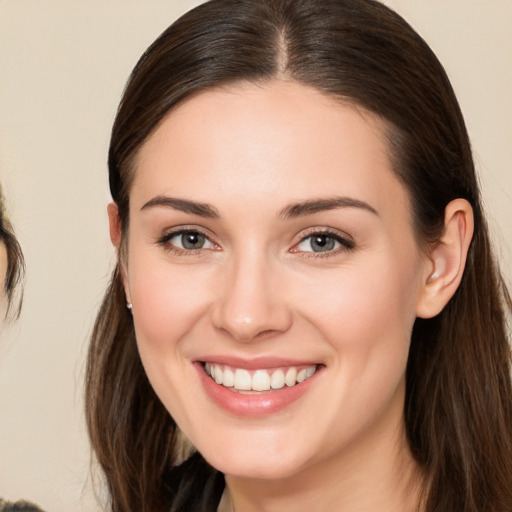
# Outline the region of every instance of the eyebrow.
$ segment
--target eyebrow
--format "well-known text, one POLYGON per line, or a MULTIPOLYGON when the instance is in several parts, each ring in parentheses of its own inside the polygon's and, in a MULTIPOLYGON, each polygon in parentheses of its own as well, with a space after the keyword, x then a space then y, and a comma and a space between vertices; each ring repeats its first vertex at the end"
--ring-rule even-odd
MULTIPOLYGON (((359 208, 370 212, 378 217, 378 212, 366 202, 354 198, 346 197, 334 197, 304 201, 286 206, 280 213, 280 217, 284 219, 295 218, 335 209, 340 208, 359 208)), ((141 208, 141 210, 154 207, 162 207, 171 208, 175 210, 196 215, 207 218, 219 219, 220 215, 217 209, 211 205, 179 198, 175 198, 159 195, 144 204, 141 208)))
POLYGON ((332 198, 326 198, 306 201, 290 205, 286 207, 280 212, 280 216, 285 219, 290 218, 295 218, 335 209, 340 208, 359 208, 370 212, 375 215, 379 216, 378 212, 366 202, 354 198, 346 197, 336 197, 332 198))
POLYGON ((203 217, 216 219, 220 218, 220 215, 214 207, 208 204, 159 195, 150 200, 141 207, 141 210, 154 207, 165 207, 174 209, 182 212, 194 214, 203 217))

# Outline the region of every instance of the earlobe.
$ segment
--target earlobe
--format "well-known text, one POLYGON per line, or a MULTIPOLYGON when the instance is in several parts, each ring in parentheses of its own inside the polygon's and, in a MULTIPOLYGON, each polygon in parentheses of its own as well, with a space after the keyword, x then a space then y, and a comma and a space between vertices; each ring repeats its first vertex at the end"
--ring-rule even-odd
POLYGON ((474 226, 473 210, 469 202, 464 199, 455 199, 448 204, 445 210, 444 231, 440 240, 433 246, 428 255, 429 264, 427 265, 421 291, 418 298, 417 311, 417 316, 423 318, 430 318, 439 314, 457 290, 463 275, 469 248, 473 234, 474 226))

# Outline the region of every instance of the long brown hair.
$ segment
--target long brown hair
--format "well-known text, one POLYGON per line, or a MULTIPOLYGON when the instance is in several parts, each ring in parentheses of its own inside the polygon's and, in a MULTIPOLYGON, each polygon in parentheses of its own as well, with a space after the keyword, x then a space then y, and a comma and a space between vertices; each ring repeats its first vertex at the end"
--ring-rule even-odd
MULTIPOLYGON (((505 312, 512 308, 509 296, 492 253, 469 142, 461 111, 444 69, 426 43, 401 17, 375 0, 212 0, 189 12, 167 29, 142 56, 128 81, 113 128, 109 154, 109 174, 112 197, 118 206, 123 233, 127 234, 129 197, 137 152, 166 115, 180 102, 206 89, 238 82, 265 82, 279 77, 309 85, 332 97, 361 106, 387 121, 389 146, 396 172, 411 196, 416 233, 420 244, 434 243, 442 235, 445 205, 457 197, 470 201, 475 217, 475 232, 462 282, 451 301, 437 317, 415 322, 408 364, 404 421, 410 447, 425 476, 424 507, 427 512, 510 512, 512 508, 512 404, 510 348, 507 337, 505 312)), ((86 388, 87 421, 93 448, 106 477, 113 511, 162 511, 186 502, 183 489, 173 487, 172 468, 177 462, 177 427, 153 391, 142 368, 136 346, 132 317, 127 311, 119 267, 115 271, 96 322, 89 352, 86 388)), ((185 479, 194 480, 194 471, 185 479)))
POLYGON ((25 268, 25 264, 23 254, 19 243, 16 237, 11 223, 7 215, 1 185, 0 188, 0 243, 5 247, 7 255, 7 268, 4 283, 4 288, 3 292, 7 298, 7 304, 6 317, 10 319, 16 318, 20 315, 23 294, 22 291, 22 285, 25 268))

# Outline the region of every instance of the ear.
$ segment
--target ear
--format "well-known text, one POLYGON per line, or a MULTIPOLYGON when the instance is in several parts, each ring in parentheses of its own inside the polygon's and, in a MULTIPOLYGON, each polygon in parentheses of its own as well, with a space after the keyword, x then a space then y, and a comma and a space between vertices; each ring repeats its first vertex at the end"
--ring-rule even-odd
POLYGON ((110 238, 112 243, 116 250, 118 257, 118 263, 120 267, 120 271, 126 295, 127 303, 131 303, 131 302, 126 269, 124 258, 122 257, 121 250, 122 234, 121 223, 118 210, 118 205, 114 202, 112 202, 108 205, 107 210, 109 221, 110 238))
POLYGON ((429 252, 417 305, 417 316, 423 318, 431 318, 439 314, 457 290, 462 278, 466 262, 468 251, 473 234, 474 226, 473 210, 469 202, 464 199, 455 199, 448 204, 445 210, 444 231, 440 241, 435 244, 429 252))
POLYGON ((118 252, 119 251, 122 237, 121 226, 117 204, 113 202, 110 202, 107 208, 107 211, 109 220, 110 238, 112 243, 118 252))

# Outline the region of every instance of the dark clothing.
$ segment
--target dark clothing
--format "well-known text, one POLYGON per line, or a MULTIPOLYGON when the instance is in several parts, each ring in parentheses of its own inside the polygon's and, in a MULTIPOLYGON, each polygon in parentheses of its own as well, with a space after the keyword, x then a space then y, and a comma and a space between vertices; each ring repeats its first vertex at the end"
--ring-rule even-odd
POLYGON ((170 508, 170 512, 216 512, 225 486, 224 475, 213 468, 207 463, 199 453, 196 453, 178 467, 172 469, 167 480, 168 484, 169 500, 171 504, 170 508))
MULTIPOLYGON (((179 466, 172 469, 165 480, 167 485, 166 493, 169 504, 169 512, 216 512, 225 486, 224 475, 210 466, 199 453, 196 453, 179 466)), ((0 512, 43 512, 40 508, 26 501, 21 500, 14 503, 5 501, 0 498, 0 512)))

